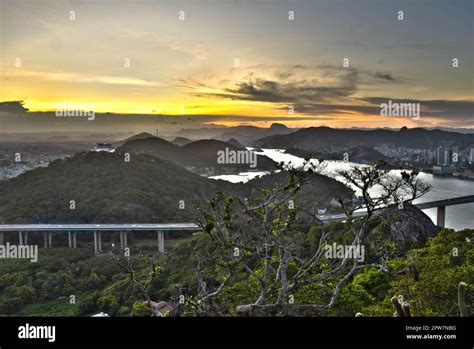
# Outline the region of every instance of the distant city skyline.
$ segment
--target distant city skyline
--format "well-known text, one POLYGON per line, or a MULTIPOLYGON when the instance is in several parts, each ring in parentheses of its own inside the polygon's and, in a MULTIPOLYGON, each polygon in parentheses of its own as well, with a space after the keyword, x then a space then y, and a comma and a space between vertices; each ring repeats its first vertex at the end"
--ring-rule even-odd
MULTIPOLYGON (((470 1, 341 1, 120 1, 23 1, 3 0, 1 11, 1 47, 2 94, 0 102, 23 101, 30 112, 55 111, 63 103, 93 105, 96 113, 145 114, 192 117, 194 123, 231 125, 248 124, 267 127, 273 122, 280 122, 292 127, 320 126, 341 127, 455 127, 474 128, 474 58, 473 33, 474 3, 470 1), (396 103, 420 103, 420 118, 380 116, 380 105, 389 101, 396 103)), ((0 121, 0 133, 7 124, 0 121)), ((15 111, 5 112, 15 117, 15 111)))

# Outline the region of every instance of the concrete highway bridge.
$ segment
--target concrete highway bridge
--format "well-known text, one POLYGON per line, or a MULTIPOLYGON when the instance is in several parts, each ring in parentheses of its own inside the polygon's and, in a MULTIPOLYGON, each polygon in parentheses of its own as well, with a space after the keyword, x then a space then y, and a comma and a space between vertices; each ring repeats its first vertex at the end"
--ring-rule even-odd
MULTIPOLYGON (((437 208, 437 226, 444 228, 445 227, 446 211, 446 207, 449 206, 465 204, 472 203, 474 202, 474 195, 467 195, 469 196, 464 196, 453 198, 415 204, 413 205, 422 210, 432 208, 437 208)), ((324 222, 339 221, 345 220, 347 217, 343 214, 339 214, 335 215, 318 215, 319 219, 324 222)), ((355 217, 361 217, 365 215, 365 211, 356 212, 352 215, 355 217)), ((473 217, 473 223, 474 221, 474 215, 473 217)))
POLYGON ((4 232, 18 232, 18 240, 20 245, 24 245, 28 244, 28 233, 34 233, 43 232, 44 248, 52 247, 53 232, 68 233, 68 243, 70 248, 77 248, 77 233, 93 233, 94 239, 94 250, 96 254, 102 252, 102 234, 107 233, 120 232, 120 246, 122 251, 128 246, 127 236, 128 232, 145 232, 156 231, 157 235, 157 249, 160 254, 164 252, 164 233, 168 231, 195 231, 199 230, 199 226, 192 223, 179 223, 175 224, 17 224, 13 225, 9 224, 0 224, 0 245, 4 245, 4 232))
MULTIPOLYGON (((28 233, 34 233, 43 232, 44 248, 52 247, 53 232, 68 233, 68 244, 70 248, 77 248, 77 232, 93 233, 94 239, 94 250, 96 254, 102 252, 102 234, 116 232, 120 232, 120 246, 123 251, 127 246, 127 236, 128 232, 145 232, 156 231, 157 235, 157 250, 160 254, 164 252, 164 233, 168 231, 189 231, 194 232, 200 229, 198 225, 193 223, 178 223, 174 224, 0 224, 0 245, 4 245, 4 232, 17 232, 19 245, 28 244, 28 233)), ((437 225, 441 227, 445 227, 446 207, 449 206, 474 203, 474 195, 470 195, 454 198, 414 204, 420 209, 437 208, 437 225)), ((347 217, 341 213, 337 215, 318 215, 319 219, 324 222, 339 221, 345 220, 347 217)), ((358 217, 364 216, 364 212, 356 212, 353 216, 358 217)))

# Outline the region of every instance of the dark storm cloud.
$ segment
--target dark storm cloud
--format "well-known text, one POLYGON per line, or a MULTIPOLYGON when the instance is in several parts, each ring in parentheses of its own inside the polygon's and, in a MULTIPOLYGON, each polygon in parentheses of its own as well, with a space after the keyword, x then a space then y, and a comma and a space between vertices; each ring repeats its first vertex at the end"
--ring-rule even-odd
POLYGON ((316 79, 307 79, 288 82, 249 77, 244 81, 239 82, 234 87, 225 88, 219 93, 198 93, 193 95, 201 97, 218 97, 236 100, 266 102, 275 103, 294 103, 306 101, 318 101, 323 102, 350 96, 357 92, 357 82, 359 78, 357 70, 352 69, 348 69, 338 76, 329 75, 335 73, 328 73, 324 77, 337 78, 337 82, 329 85, 323 85, 316 79))
POLYGON ((278 72, 277 70, 276 75, 279 79, 284 80, 285 80, 294 76, 297 71, 303 70, 307 70, 308 68, 309 67, 302 65, 299 64, 291 66, 290 67, 286 69, 282 68, 278 72))
POLYGON ((394 81, 396 80, 392 74, 390 73, 375 72, 374 77, 378 79, 390 81, 394 81))
POLYGON ((331 99, 349 96, 356 92, 356 86, 353 84, 344 84, 336 86, 322 86, 316 81, 306 80, 295 82, 285 83, 261 79, 257 79, 239 83, 236 88, 229 88, 225 90, 228 93, 223 95, 233 99, 236 95, 237 98, 242 100, 261 101, 279 103, 287 103, 308 100, 314 100, 323 101, 331 99))
MULTIPOLYGON (((220 92, 201 93, 191 93, 195 96, 225 98, 236 100, 275 103, 298 103, 303 104, 312 103, 340 103, 354 95, 359 90, 360 86, 378 83, 405 83, 407 79, 395 77, 392 72, 373 72, 353 67, 343 68, 331 65, 307 66, 303 65, 281 66, 274 65, 262 67, 271 71, 276 78, 273 79, 258 77, 256 72, 250 72, 246 78, 231 86, 220 88, 220 92)), ((189 79, 186 85, 194 88, 199 86, 195 80, 189 79)))
POLYGON ((348 96, 354 93, 355 91, 353 86, 337 86, 333 87, 325 86, 318 86, 310 81, 295 83, 281 83, 276 81, 261 79, 257 79, 238 83, 236 87, 232 88, 226 88, 222 93, 198 93, 192 95, 200 97, 215 97, 226 98, 234 100, 251 101, 278 103, 295 103, 304 100, 326 100, 331 98, 344 97, 348 96))
POLYGON ((203 97, 227 98, 233 100, 263 102, 278 104, 275 108, 286 111, 289 103, 295 106, 295 119, 298 114, 318 116, 328 115, 335 116, 341 116, 353 114, 380 115, 381 104, 389 101, 401 103, 420 103, 421 115, 447 122, 459 122, 464 125, 471 123, 474 116, 474 102, 470 100, 429 100, 397 99, 386 97, 373 97, 359 98, 355 96, 358 91, 375 84, 402 84, 411 83, 410 79, 395 75, 388 71, 373 71, 352 67, 342 69, 338 66, 329 65, 309 66, 300 65, 286 66, 265 66, 273 72, 274 79, 260 78, 253 72, 233 86, 224 88, 220 92, 192 94, 196 96, 203 97))

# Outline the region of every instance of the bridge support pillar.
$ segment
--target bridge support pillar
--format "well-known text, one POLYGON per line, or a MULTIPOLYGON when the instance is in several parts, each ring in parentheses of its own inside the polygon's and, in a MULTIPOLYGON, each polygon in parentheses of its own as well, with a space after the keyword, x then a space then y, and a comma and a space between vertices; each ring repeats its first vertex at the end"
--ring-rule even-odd
POLYGON ((162 231, 158 231, 157 234, 158 252, 159 254, 163 254, 164 252, 164 232, 162 231))
POLYGON ((0 245, 4 245, 4 232, 0 232, 0 245))
POLYGON ((121 250, 124 250, 127 246, 127 232, 125 231, 121 231, 120 234, 120 244, 121 250))
POLYGON ((437 208, 437 226, 444 228, 445 226, 446 206, 440 206, 438 207, 437 208))
POLYGON ((97 254, 98 252, 97 236, 97 232, 95 230, 94 233, 94 253, 97 254))
POLYGON ((52 246, 52 232, 48 232, 48 247, 51 248, 52 246))
POLYGON ((101 231, 99 231, 98 234, 98 251, 101 252, 102 252, 102 248, 101 237, 101 231))
POLYGON ((44 248, 47 248, 48 246, 48 234, 47 232, 43 232, 44 248))
POLYGON ((19 233, 19 245, 23 245, 23 235, 21 231, 17 232, 19 233))
POLYGON ((27 245, 28 243, 28 231, 26 231, 24 232, 24 236, 23 241, 24 239, 24 244, 27 245))
POLYGON ((73 248, 77 248, 77 242, 76 235, 76 231, 74 231, 72 236, 73 242, 73 248))
POLYGON ((68 247, 71 248, 72 248, 72 238, 71 233, 72 232, 68 231, 68 247))

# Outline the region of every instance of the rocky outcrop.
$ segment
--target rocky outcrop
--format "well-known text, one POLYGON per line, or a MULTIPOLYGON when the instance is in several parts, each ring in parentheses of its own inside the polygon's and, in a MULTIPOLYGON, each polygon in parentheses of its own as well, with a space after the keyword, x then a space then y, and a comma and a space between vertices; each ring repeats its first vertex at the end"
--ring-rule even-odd
POLYGON ((390 206, 384 210, 377 211, 376 215, 379 220, 379 223, 376 229, 382 232, 385 238, 398 243, 398 245, 404 245, 408 242, 425 242, 428 238, 437 234, 438 229, 426 214, 415 206, 409 203, 404 203, 403 208, 400 208, 396 205, 390 206))

